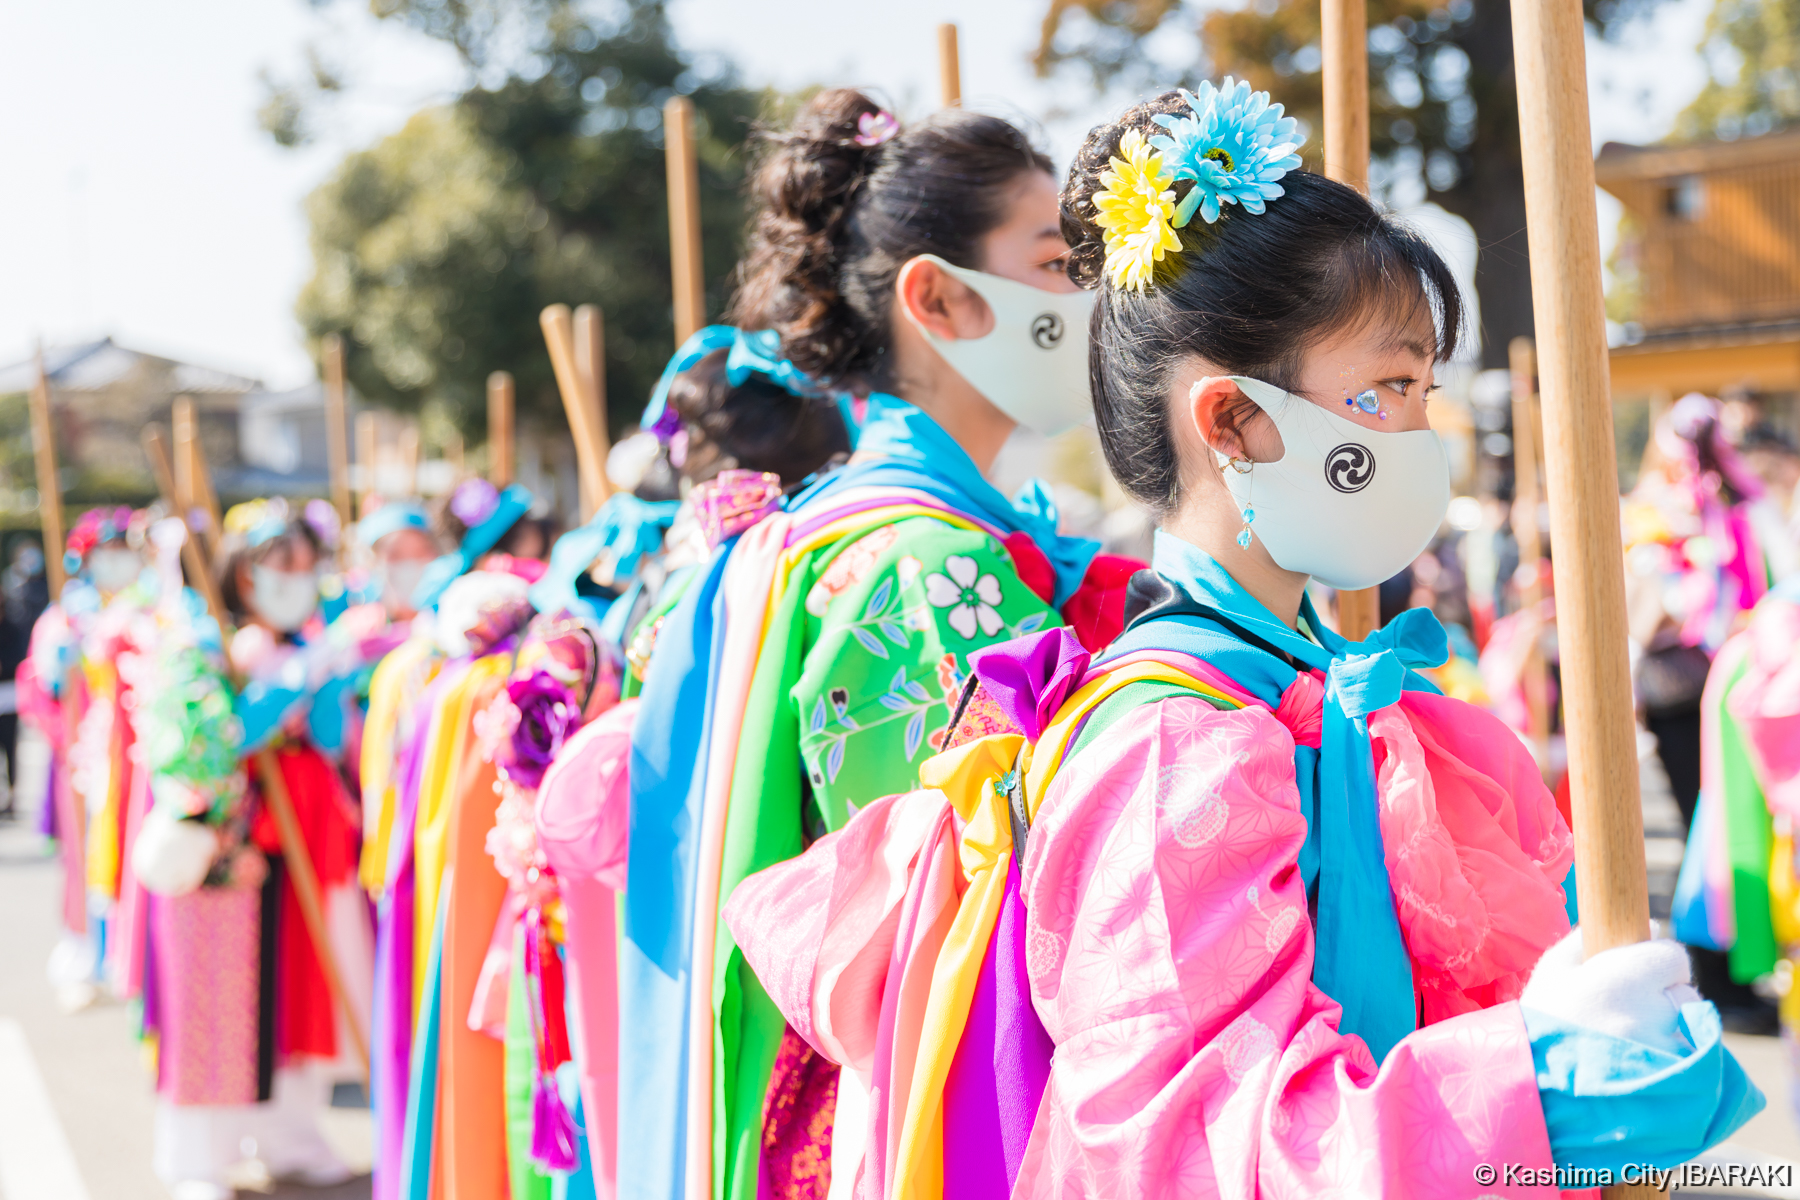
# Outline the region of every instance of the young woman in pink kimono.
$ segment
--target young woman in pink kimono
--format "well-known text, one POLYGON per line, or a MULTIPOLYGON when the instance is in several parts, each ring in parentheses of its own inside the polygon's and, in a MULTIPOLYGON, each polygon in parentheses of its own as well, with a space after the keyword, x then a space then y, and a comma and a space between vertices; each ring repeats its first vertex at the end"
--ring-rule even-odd
POLYGON ((870 1112, 839 1113, 831 1149, 832 1195, 1075 1197, 1525 1196, 1616 1180, 1626 1164, 1674 1165, 1726 1137, 1761 1106, 1670 941, 1616 949, 1582 962, 1573 913, 1572 840, 1522 743, 1488 713, 1440 695, 1414 671, 1444 662, 1446 636, 1427 610, 1410 610, 1362 643, 1348 643, 1318 619, 1307 586, 1371 587, 1411 562, 1437 530, 1449 498, 1447 461, 1427 418, 1434 370, 1458 345, 1463 317, 1453 277, 1431 248, 1352 189, 1299 169, 1297 131, 1264 96, 1231 82, 1150 100, 1089 135, 1061 197, 1073 279, 1098 293, 1090 363, 1098 430, 1112 471, 1160 520, 1154 562, 1133 581, 1126 632, 1098 657, 1053 630, 982 651, 947 749, 920 771, 924 790, 869 803, 844 829, 740 887, 725 917, 795 1032, 863 1078, 870 1112))

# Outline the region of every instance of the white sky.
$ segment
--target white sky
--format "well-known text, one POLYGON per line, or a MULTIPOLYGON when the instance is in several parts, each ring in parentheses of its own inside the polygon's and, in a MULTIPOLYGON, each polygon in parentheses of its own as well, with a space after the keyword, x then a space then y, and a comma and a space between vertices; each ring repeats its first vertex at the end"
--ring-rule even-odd
MULTIPOLYGON (((110 334, 125 344, 291 385, 311 374, 292 315, 292 300, 311 269, 301 201, 344 154, 398 128, 412 111, 453 94, 462 78, 452 54, 436 44, 373 20, 355 0, 318 12, 299 0, 0 0, 0 363, 23 357, 36 337, 61 342, 110 334), (259 68, 298 72, 306 43, 335 31, 351 88, 321 142, 297 153, 276 148, 255 126, 259 68)), ((748 83, 793 88, 822 81, 881 88, 903 113, 929 109, 937 96, 936 24, 947 19, 961 23, 965 102, 1015 118, 1068 110, 1042 126, 1048 150, 1063 163, 1082 132, 1122 100, 1097 101, 1082 81, 1053 87, 1031 77, 1028 61, 1046 0, 913 0, 903 5, 804 0, 671 0, 671 13, 683 47, 729 54, 748 83)), ((1596 47, 1589 62, 1595 140, 1647 141, 1661 136, 1704 80, 1696 45, 1711 0, 1670 0, 1621 47, 1596 47)), ((1601 227, 1609 240, 1618 209, 1602 196, 1601 227)))

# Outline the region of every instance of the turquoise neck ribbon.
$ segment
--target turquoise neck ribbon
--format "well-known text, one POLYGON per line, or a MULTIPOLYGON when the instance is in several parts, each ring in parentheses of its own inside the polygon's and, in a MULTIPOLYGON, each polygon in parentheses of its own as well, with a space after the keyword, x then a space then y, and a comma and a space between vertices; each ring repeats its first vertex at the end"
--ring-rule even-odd
POLYGON ((885 393, 870 394, 855 448, 863 460, 822 479, 793 500, 790 509, 852 486, 906 487, 921 491, 1005 531, 1027 533, 1050 562, 1057 579, 1056 606, 1060 608, 1079 588, 1100 543, 1059 534, 1057 508, 1047 487, 1041 480, 1031 479, 1010 502, 983 475, 971 457, 941 425, 914 404, 885 393))
POLYGON ((1361 1036, 1379 1063, 1397 1042, 1417 1026, 1412 972, 1391 893, 1381 833, 1368 715, 1397 702, 1404 690, 1437 691, 1413 670, 1442 664, 1448 657, 1447 635, 1429 609, 1408 609, 1362 642, 1350 642, 1324 626, 1309 597, 1302 600, 1300 618, 1310 637, 1285 624, 1239 584, 1209 555, 1174 536, 1157 532, 1152 568, 1187 597, 1158 607, 1134 621, 1108 651, 1107 658, 1148 649, 1174 649, 1209 662, 1273 707, 1299 673, 1295 665, 1324 674, 1325 692, 1320 748, 1296 747, 1296 779, 1309 825, 1299 864, 1317 911, 1313 981, 1344 1009, 1340 1029, 1361 1036))

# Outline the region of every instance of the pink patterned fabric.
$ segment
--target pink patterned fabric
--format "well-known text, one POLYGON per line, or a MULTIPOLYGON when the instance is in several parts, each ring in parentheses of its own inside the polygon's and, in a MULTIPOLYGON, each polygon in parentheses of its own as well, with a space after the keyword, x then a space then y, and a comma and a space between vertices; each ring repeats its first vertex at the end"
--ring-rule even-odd
MULTIPOLYGON (((1401 1041, 1379 1073, 1363 1043, 1337 1033, 1338 1007, 1311 983, 1314 937, 1296 857, 1307 830, 1294 780, 1292 735, 1263 708, 1221 712, 1197 698, 1174 698, 1146 708, 1064 766, 1038 812, 1024 867, 1027 961, 1035 1005, 1056 1046, 1048 1087, 1014 1197, 1554 1196, 1554 1190, 1471 1186, 1478 1163, 1552 1164, 1526 1032, 1513 1004, 1469 1012, 1423 1029, 1401 1041)), ((1418 769, 1427 737, 1415 749, 1390 725, 1390 773, 1418 769)))
POLYGON ((1413 969, 1422 1025, 1517 998, 1541 953, 1569 930, 1561 884, 1572 865, 1572 837, 1526 748, 1496 717, 1462 702, 1425 692, 1409 692, 1396 704, 1369 717, 1381 806, 1380 817, 1389 875, 1413 969))
POLYGON ((1757 778, 1772 806, 1794 818, 1800 818, 1800 652, 1800 605, 1771 598, 1758 606, 1743 637, 1749 641, 1749 662, 1744 674, 1725 702, 1736 720, 1757 769, 1757 778))
POLYGON ((150 896, 151 916, 158 978, 159 1094, 176 1105, 231 1105, 257 1101, 258 1007, 261 893, 257 887, 205 888, 177 897, 150 896))
POLYGON ((696 486, 690 499, 696 517, 709 546, 716 547, 779 510, 783 494, 780 475, 733 468, 721 471, 715 477, 696 486))
POLYGON ((616 893, 625 887, 630 818, 628 770, 631 733, 639 701, 623 700, 573 735, 547 770, 537 794, 536 825, 539 844, 557 877, 564 908, 567 980, 571 995, 571 1042, 579 1077, 597 1200, 613 1200, 617 1185, 618 1034, 616 893))

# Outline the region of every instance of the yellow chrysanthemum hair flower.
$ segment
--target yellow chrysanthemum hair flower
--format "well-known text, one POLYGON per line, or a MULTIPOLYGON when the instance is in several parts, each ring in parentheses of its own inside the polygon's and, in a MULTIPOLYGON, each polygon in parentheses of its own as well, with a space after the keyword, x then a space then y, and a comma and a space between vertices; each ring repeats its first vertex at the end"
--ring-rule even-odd
POLYGON ((1118 156, 1111 157, 1110 168, 1099 177, 1102 189, 1092 197, 1107 251, 1105 265, 1115 288, 1144 290, 1151 281, 1155 267, 1169 251, 1180 251, 1181 244, 1172 223, 1176 208, 1173 189, 1174 177, 1166 168, 1161 154, 1153 148, 1139 131, 1131 129, 1121 137, 1118 156))

